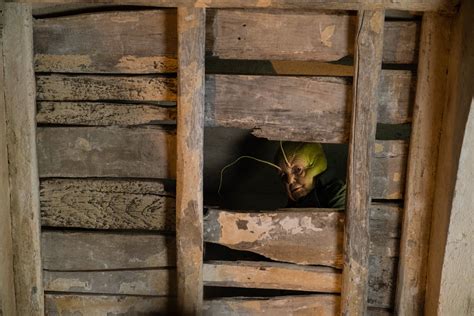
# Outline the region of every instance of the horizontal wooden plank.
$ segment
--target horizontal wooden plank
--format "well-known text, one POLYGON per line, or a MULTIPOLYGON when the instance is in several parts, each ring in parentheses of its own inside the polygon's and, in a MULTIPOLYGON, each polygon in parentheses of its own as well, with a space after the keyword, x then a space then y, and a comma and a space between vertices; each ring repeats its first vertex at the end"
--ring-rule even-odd
POLYGON ((392 258, 377 256, 369 256, 369 281, 368 304, 370 306, 382 308, 393 308, 395 301, 396 286, 398 262, 398 258, 392 258))
POLYGON ((205 285, 210 286, 233 287, 253 288, 276 289, 281 289, 301 291, 309 291, 331 293, 340 293, 341 289, 341 271, 326 267, 306 267, 290 264, 267 262, 231 261, 211 261, 205 263, 203 269, 203 280, 205 285))
POLYGON ((171 267, 175 265, 175 237, 152 234, 113 233, 93 232, 74 232, 52 231, 43 231, 41 236, 42 242, 42 259, 43 269, 49 270, 62 271, 74 270, 78 271, 89 270, 106 270, 171 267))
POLYGON ((176 271, 173 269, 156 269, 154 270, 131 270, 109 271, 75 271, 71 272, 65 271, 43 271, 44 289, 50 292, 68 292, 85 293, 108 294, 140 295, 161 296, 176 295, 176 271))
POLYGON ((235 316, 240 315, 306 315, 331 316, 338 315, 340 311, 340 295, 317 294, 312 295, 284 296, 267 298, 269 297, 244 297, 222 298, 204 300, 203 315, 231 315, 235 316))
MULTIPOLYGON (((264 212, 243 212, 227 211, 211 209, 205 216, 204 229, 204 241, 220 244, 233 249, 254 252, 274 260, 305 265, 322 265, 342 268, 342 246, 344 213, 328 209, 286 209, 264 212)), ((373 204, 371 208, 370 234, 371 238, 370 252, 374 255, 389 257, 398 256, 398 241, 400 225, 401 211, 397 205, 373 204)))
MULTIPOLYGON (((304 141, 337 142, 347 142, 350 113, 351 86, 348 79, 333 77, 261 76, 227 75, 207 75, 206 80, 206 125, 256 129, 256 135, 273 139, 288 139, 304 141)), ((176 82, 174 78, 162 78, 146 76, 131 77, 119 76, 103 76, 37 75, 38 100, 57 101, 61 102, 40 102, 37 117, 39 123, 85 125, 135 125, 160 122, 175 119, 176 113, 174 109, 156 107, 142 104, 116 104, 103 102, 95 103, 86 101, 103 101, 118 100, 122 102, 167 101, 176 101, 176 82)), ((379 123, 398 124, 410 122, 413 103, 414 77, 410 71, 386 70, 382 74, 379 96, 378 119, 379 123)))
POLYGON ((135 315, 146 316, 150 316, 160 314, 169 314, 173 313, 173 307, 175 304, 175 299, 168 297, 136 296, 104 295, 59 294, 46 293, 45 298, 45 315, 59 315, 63 316, 67 315, 88 316, 131 316, 135 315))
POLYGON ((45 179, 40 182, 40 192, 41 222, 42 226, 99 229, 135 229, 175 231, 175 198, 165 191, 163 183, 154 181, 139 180, 81 179, 45 179))
POLYGON ((176 107, 162 107, 153 105, 143 104, 103 103, 105 102, 37 102, 37 112, 36 121, 41 124, 72 125, 103 126, 112 125, 125 126, 151 124, 172 122, 176 121, 176 107))
POLYGON ((40 177, 120 177, 163 178, 175 178, 176 170, 176 137, 175 132, 156 128, 136 128, 132 129, 122 128, 75 127, 55 128, 37 128, 37 152, 40 177))
POLYGON ((376 141, 375 146, 375 155, 372 161, 371 190, 371 197, 374 199, 402 199, 405 186, 406 168, 408 153, 408 143, 404 141, 376 141))
POLYGON ((40 19, 35 20, 34 28, 35 70, 40 72, 123 73, 150 73, 177 72, 177 59, 176 10, 163 10, 135 11, 128 12, 124 11, 73 15, 63 17, 40 19))
MULTIPOLYGON (((39 72, 104 73, 160 73, 177 71, 176 53, 177 47, 176 22, 176 10, 161 10, 102 12, 72 15, 60 17, 36 19, 34 27, 35 70, 39 72)), ((354 29, 355 17, 350 15, 304 11, 278 11, 214 10, 208 14, 207 33, 207 50, 209 54, 225 59, 302 60, 334 61, 353 54, 354 29)), ((384 63, 416 63, 419 23, 412 21, 387 21, 385 26, 384 63)))
MULTIPOLYGON (((338 13, 302 11, 272 11, 242 10, 236 9, 234 10, 215 10, 209 15, 207 33, 207 49, 211 55, 224 59, 293 60, 335 61, 353 55, 353 45, 355 34, 355 16, 338 13)), ((419 23, 410 21, 386 21, 384 30, 385 36, 383 58, 384 63, 416 63, 417 51, 417 40, 419 36, 419 23)))
POLYGON ((37 100, 42 101, 112 101, 116 100, 125 101, 176 101, 176 78, 151 76, 147 75, 139 76, 116 76, 82 75, 78 76, 70 75, 49 74, 51 75, 36 75, 36 84, 37 100))

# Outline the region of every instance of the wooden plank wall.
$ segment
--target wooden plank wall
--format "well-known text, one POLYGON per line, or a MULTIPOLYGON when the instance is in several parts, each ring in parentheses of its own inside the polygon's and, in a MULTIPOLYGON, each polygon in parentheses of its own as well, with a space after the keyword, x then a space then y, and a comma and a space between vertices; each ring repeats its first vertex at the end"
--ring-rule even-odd
MULTIPOLYGON (((46 313, 87 313, 93 310, 130 314, 132 304, 138 312, 165 312, 175 305, 176 263, 174 232, 175 197, 168 180, 176 178, 176 86, 177 52, 176 11, 171 9, 139 11, 110 11, 37 19, 34 25, 38 112, 38 151, 43 252, 46 313)), ((245 75, 208 74, 206 78, 205 125, 251 129, 255 135, 268 138, 347 143, 350 128, 352 79, 333 75, 323 77, 262 75, 257 73, 245 75), (314 123, 294 128, 287 120, 334 122, 314 129, 314 123)), ((245 40, 245 48, 260 42, 256 32, 263 21, 282 20, 289 26, 283 35, 294 40, 319 28, 307 12, 212 11, 208 13, 206 50, 209 57, 227 58, 284 59, 301 50, 300 61, 317 60, 323 63, 353 56, 351 46, 343 41, 354 37, 354 17, 341 14, 321 15, 321 39, 307 43, 295 43, 268 56, 270 49, 240 50, 245 40), (294 25, 298 19, 308 19, 307 29, 300 30, 294 25), (303 51, 297 45, 307 45, 303 51)), ((385 140, 375 142, 372 163, 372 197, 382 203, 371 205, 370 232, 369 306, 387 312, 393 307, 393 301, 401 212, 398 202, 403 198, 407 145, 404 140, 385 140)), ((378 122, 397 124, 410 123, 415 78, 411 71, 383 69, 379 89, 378 122)), ((339 295, 314 294, 306 296, 281 297, 257 302, 253 299, 215 299, 204 302, 204 312, 210 314, 235 308, 244 312, 250 303, 270 311, 284 303, 289 309, 308 301, 306 309, 332 315, 339 310, 339 295)), ((411 64, 417 57, 418 20, 408 21, 386 21, 383 60, 392 64, 411 64)), ((206 216, 205 241, 267 255, 276 251, 268 239, 239 246, 210 233, 224 226, 212 214, 232 215, 220 210, 206 216)), ((222 278, 215 279, 217 271, 221 277, 234 270, 218 262, 204 264, 204 280, 209 285, 223 284, 222 278)), ((243 262, 236 269, 256 272, 252 287, 270 287, 262 284, 263 275, 251 263, 243 262)), ((336 229, 328 244, 337 258, 341 258, 341 231, 336 229)), ((294 266, 270 267, 282 275, 294 266)), ((297 285, 279 279, 278 284, 294 290, 297 285)), ((243 215, 236 214, 225 226, 234 225, 243 215)), ((309 275, 319 279, 321 271, 308 271, 309 275)), ((273 35, 261 45, 273 46, 273 35)), ((288 257, 280 260, 301 263, 301 258, 291 261, 288 257)), ((341 259, 335 259, 335 267, 340 267, 341 259)), ((244 281, 237 286, 249 286, 244 281)), ((301 239, 316 237, 310 234, 301 239)))

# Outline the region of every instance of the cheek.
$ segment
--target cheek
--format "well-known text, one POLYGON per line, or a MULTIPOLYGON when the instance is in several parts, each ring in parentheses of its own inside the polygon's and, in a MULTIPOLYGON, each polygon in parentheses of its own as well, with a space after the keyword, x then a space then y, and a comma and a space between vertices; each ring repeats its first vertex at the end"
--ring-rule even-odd
POLYGON ((313 177, 309 176, 305 176, 307 177, 301 177, 299 183, 303 185, 306 189, 310 190, 313 189, 314 186, 313 181, 313 177))

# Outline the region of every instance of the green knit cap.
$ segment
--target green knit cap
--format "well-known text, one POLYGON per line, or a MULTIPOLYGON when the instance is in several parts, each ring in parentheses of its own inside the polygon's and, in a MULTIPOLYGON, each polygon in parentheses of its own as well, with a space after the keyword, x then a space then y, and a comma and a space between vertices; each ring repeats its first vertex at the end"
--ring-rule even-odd
POLYGON ((285 162, 285 155, 290 163, 294 158, 296 156, 303 160, 306 167, 306 172, 314 177, 323 172, 327 169, 327 162, 325 154, 321 144, 317 143, 291 142, 283 142, 282 144, 284 155, 282 151, 281 146, 277 152, 275 160, 277 164, 285 162))

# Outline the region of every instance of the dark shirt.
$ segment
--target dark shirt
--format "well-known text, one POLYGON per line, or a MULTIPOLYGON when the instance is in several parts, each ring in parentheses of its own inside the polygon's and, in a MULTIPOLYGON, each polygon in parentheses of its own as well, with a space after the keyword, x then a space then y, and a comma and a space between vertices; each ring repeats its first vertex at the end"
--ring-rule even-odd
POLYGON ((296 201, 290 201, 287 207, 305 208, 305 207, 328 208, 338 208, 342 209, 345 208, 346 192, 346 185, 343 181, 332 176, 332 172, 326 171, 316 177, 316 181, 315 188, 310 193, 296 201))

